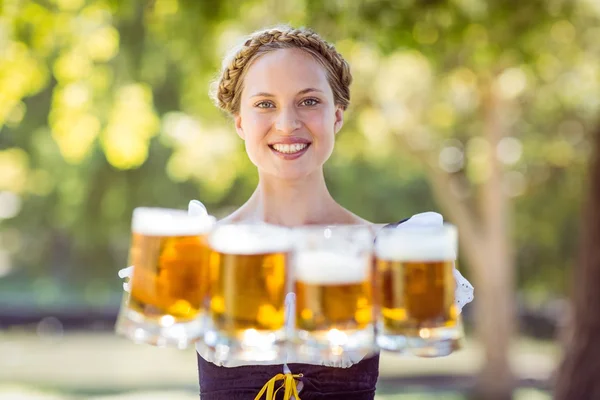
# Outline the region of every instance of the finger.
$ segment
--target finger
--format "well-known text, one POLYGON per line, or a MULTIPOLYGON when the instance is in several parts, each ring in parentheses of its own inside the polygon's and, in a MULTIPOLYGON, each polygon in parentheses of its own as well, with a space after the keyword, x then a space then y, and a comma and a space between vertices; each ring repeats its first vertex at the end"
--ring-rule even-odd
POLYGON ((128 283, 127 282, 123 283, 123 289, 125 292, 130 293, 131 287, 132 286, 128 283))

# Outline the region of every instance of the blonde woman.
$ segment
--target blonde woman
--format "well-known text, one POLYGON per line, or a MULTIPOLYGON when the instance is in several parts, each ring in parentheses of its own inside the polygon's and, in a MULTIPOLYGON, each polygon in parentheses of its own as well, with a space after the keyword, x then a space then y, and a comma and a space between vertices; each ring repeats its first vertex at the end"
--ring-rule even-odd
MULTIPOLYGON (((247 202, 222 221, 227 222, 262 222, 290 227, 314 224, 350 224, 365 225, 371 223, 339 205, 328 191, 324 177, 323 166, 334 150, 335 137, 342 128, 344 121, 344 114, 350 102, 350 86, 352 79, 349 65, 334 47, 310 30, 278 27, 254 33, 225 59, 220 76, 213 89, 213 96, 218 107, 232 116, 237 134, 244 141, 248 156, 257 169, 259 178, 258 186, 247 202)), ((289 362, 285 364, 255 365, 241 365, 233 361, 220 366, 214 363, 209 351, 198 346, 198 366, 202 399, 217 400, 254 399, 270 379, 283 372, 293 374, 297 378, 287 382, 295 385, 302 400, 325 399, 365 400, 374 398, 379 369, 379 354, 374 354, 347 360, 339 365, 327 365, 321 360, 314 360, 310 364, 289 362)), ((463 296, 463 303, 470 300, 472 291, 463 296)), ((441 216, 434 214, 433 221, 441 223, 441 216)), ((413 218, 411 223, 431 217, 413 218)), ((196 204, 196 209, 202 212, 203 208, 196 204)))

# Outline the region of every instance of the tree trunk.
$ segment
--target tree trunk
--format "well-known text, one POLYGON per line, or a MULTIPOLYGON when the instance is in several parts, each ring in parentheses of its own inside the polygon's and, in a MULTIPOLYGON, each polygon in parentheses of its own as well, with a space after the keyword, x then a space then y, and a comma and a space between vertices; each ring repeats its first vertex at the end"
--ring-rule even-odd
POLYGON ((503 173, 502 166, 495 155, 497 144, 506 134, 502 116, 506 103, 491 94, 486 98, 485 109, 485 137, 491 148, 488 167, 490 171, 489 177, 482 185, 480 201, 480 215, 471 207, 452 195, 449 176, 441 174, 437 167, 430 168, 430 182, 444 213, 457 224, 463 253, 471 269, 476 294, 474 303, 476 319, 476 334, 484 349, 485 362, 478 378, 473 397, 488 400, 500 400, 511 399, 515 382, 511 370, 509 356, 510 346, 514 333, 515 310, 514 260, 510 237, 510 223, 512 216, 509 199, 503 188, 503 173))
MULTIPOLYGON (((430 186, 446 218, 454 222, 459 230, 460 246, 472 273, 471 277, 475 288, 475 296, 476 334, 484 349, 485 361, 474 390, 474 399, 499 400, 511 399, 515 384, 510 365, 509 354, 511 342, 514 334, 515 308, 514 259, 510 236, 512 213, 510 201, 503 188, 503 170, 495 152, 498 142, 506 135, 508 130, 504 123, 503 113, 510 104, 496 97, 492 90, 484 100, 485 122, 484 137, 490 145, 489 176, 481 186, 479 210, 455 193, 452 182, 453 177, 441 171, 437 166, 437 155, 423 150, 412 149, 413 153, 426 167, 430 186)), ((411 149, 411 146, 401 134, 397 139, 403 141, 402 147, 411 149)))
POLYGON ((598 309, 600 305, 600 128, 596 135, 595 154, 591 168, 589 197, 583 214, 582 233, 580 244, 580 256, 574 279, 573 297, 574 309, 573 332, 567 344, 565 357, 559 369, 556 382, 555 400, 577 400, 600 399, 600 313, 598 309))
POLYGON ((499 98, 491 91, 484 101, 485 119, 485 134, 490 146, 489 166, 490 176, 483 185, 481 206, 487 244, 473 259, 477 280, 481 288, 478 292, 479 303, 475 307, 477 322, 477 335, 484 348, 486 362, 480 373, 474 397, 493 400, 511 399, 514 383, 509 361, 510 346, 514 331, 515 307, 513 300, 515 291, 513 254, 510 242, 510 223, 512 216, 508 198, 503 187, 503 169, 496 155, 497 146, 501 139, 506 136, 507 129, 504 123, 503 113, 508 104, 499 98))

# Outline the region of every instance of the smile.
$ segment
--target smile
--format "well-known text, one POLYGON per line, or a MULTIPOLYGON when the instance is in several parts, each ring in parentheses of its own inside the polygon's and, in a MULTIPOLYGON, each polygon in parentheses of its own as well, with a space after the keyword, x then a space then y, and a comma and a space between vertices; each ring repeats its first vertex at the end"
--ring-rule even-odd
POLYGON ((308 150, 311 144, 312 143, 293 143, 289 144, 277 143, 269 145, 269 147, 273 153, 275 155, 284 160, 291 161, 299 158, 305 154, 308 150))
POLYGON ((305 149, 310 145, 306 143, 296 143, 294 144, 274 144, 270 146, 270 147, 278 152, 286 154, 292 154, 297 153, 305 149))

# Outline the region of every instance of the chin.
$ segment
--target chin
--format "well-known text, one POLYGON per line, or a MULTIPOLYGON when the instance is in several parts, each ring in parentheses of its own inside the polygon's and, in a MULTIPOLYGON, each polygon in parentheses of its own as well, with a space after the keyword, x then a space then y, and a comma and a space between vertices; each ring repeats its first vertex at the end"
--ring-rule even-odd
POLYGON ((260 172, 279 179, 294 181, 295 180, 302 180, 322 171, 326 158, 321 161, 321 157, 314 157, 314 154, 307 153, 295 160, 282 160, 277 158, 277 157, 269 159, 251 159, 260 172))

